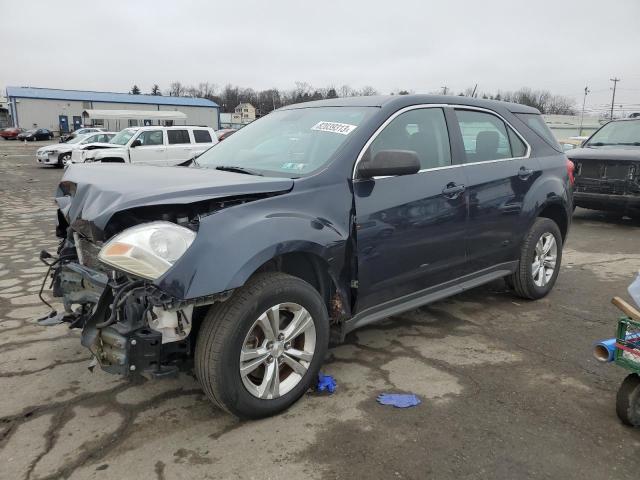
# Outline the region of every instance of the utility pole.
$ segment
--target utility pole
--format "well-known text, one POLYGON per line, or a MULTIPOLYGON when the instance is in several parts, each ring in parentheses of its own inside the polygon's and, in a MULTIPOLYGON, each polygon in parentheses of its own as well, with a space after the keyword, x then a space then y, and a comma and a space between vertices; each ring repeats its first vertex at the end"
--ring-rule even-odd
POLYGON ((583 103, 581 116, 580 125, 579 136, 582 136, 583 124, 583 120, 585 108, 586 98, 588 94, 589 93, 590 93, 588 86, 585 86, 584 91, 583 103))
POLYGON ((621 81, 621 79, 620 79, 616 77, 609 79, 614 83, 613 90, 611 107, 610 120, 613 120, 613 114, 615 97, 617 82, 621 81))
POLYGON ((443 86, 441 87, 443 91, 443 95, 447 95, 448 88, 447 86, 443 86))

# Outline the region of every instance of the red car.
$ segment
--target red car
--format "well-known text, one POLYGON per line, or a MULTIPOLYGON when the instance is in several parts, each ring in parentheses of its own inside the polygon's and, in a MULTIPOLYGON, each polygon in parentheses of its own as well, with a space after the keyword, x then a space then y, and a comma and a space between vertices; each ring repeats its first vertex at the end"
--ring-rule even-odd
POLYGON ((24 132, 24 130, 20 128, 16 128, 11 127, 0 130, 0 137, 1 137, 8 140, 11 139, 16 139, 19 134, 23 132, 24 132))
POLYGON ((216 136, 217 134, 218 141, 221 141, 228 137, 237 131, 237 129, 230 128, 228 129, 223 129, 216 131, 216 136))

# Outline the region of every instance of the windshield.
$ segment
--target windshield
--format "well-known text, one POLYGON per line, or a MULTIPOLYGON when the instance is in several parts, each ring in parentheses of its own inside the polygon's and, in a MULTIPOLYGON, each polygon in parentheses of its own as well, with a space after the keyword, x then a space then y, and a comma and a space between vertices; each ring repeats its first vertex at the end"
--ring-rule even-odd
POLYGON ((210 168, 234 167, 258 172, 263 175, 280 176, 295 178, 307 175, 326 165, 334 153, 347 139, 358 126, 375 111, 372 107, 321 107, 276 111, 246 126, 202 154, 197 160, 197 165, 210 168))
POLYGON ((593 147, 613 145, 623 145, 640 146, 640 121, 619 121, 608 123, 599 129, 588 141, 585 145, 587 147, 593 147))
POLYGON ((109 143, 121 145, 126 145, 127 143, 135 133, 137 131, 134 129, 126 129, 121 131, 114 136, 109 143))

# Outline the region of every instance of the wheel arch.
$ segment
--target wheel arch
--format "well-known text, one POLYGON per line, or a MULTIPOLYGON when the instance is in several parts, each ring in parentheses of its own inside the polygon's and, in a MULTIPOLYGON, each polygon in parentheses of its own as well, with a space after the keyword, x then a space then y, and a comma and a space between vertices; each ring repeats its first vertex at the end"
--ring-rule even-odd
POLYGON ((543 217, 554 221, 560 230, 562 237, 563 245, 565 241, 568 233, 569 225, 569 218, 565 207, 560 202, 555 202, 546 205, 541 208, 538 213, 537 218, 543 217))

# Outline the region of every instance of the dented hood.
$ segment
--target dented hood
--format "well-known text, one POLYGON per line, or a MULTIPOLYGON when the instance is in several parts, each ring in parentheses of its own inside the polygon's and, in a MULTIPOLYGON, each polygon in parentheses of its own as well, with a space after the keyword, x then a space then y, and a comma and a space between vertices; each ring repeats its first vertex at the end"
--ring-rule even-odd
POLYGON ((204 168, 168 167, 113 164, 83 164, 70 166, 65 173, 56 193, 56 200, 67 221, 71 224, 78 220, 89 222, 102 231, 113 215, 118 212, 136 207, 167 204, 187 204, 205 200, 256 194, 286 192, 293 188, 293 180, 286 178, 263 177, 204 168))

